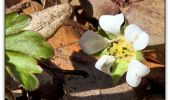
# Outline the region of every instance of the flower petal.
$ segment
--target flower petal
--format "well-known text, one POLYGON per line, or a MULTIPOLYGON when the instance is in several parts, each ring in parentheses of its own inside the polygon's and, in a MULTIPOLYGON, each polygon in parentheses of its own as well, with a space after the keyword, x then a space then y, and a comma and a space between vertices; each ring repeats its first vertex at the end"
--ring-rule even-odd
POLYGON ((135 76, 135 74, 128 72, 127 72, 126 76, 126 80, 129 85, 133 87, 137 87, 140 83, 141 81, 141 77, 139 76, 135 76))
POLYGON ((130 61, 132 62, 129 63, 128 69, 128 72, 137 74, 141 76, 141 77, 147 75, 150 71, 150 69, 146 66, 137 60, 134 59, 130 61))
POLYGON ((128 25, 125 29, 124 34, 124 36, 129 40, 127 41, 134 42, 138 36, 142 31, 138 26, 134 24, 132 24, 128 25))
POLYGON ((109 42, 109 40, 105 38, 104 38, 100 35, 92 31, 86 31, 83 35, 80 40, 80 46, 83 51, 88 54, 93 54, 105 48, 106 48, 106 47, 109 42))
POLYGON ((110 72, 111 67, 113 64, 115 59, 114 56, 103 55, 100 59, 96 62, 95 67, 99 70, 109 75, 112 75, 111 70, 110 72))
POLYGON ((141 80, 141 77, 146 76, 150 71, 150 69, 146 66, 140 62, 134 59, 132 60, 131 61, 129 64, 127 73, 126 78, 127 83, 133 87, 137 87, 139 84, 141 80))
POLYGON ((142 50, 143 49, 148 45, 149 41, 149 35, 145 32, 141 32, 137 38, 133 43, 133 46, 136 51, 138 50, 142 50))
POLYGON ((109 32, 113 34, 116 34, 120 32, 120 30, 121 26, 124 21, 124 16, 121 12, 121 14, 118 14, 114 16, 112 15, 102 15, 99 19, 99 23, 101 27, 104 31, 109 32))

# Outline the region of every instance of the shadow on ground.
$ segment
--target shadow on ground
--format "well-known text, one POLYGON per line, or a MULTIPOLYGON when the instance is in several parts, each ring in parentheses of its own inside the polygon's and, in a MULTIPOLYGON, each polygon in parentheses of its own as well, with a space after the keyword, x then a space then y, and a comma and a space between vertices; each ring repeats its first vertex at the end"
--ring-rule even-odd
POLYGON ((81 51, 77 52, 73 52, 71 56, 70 57, 72 64, 75 68, 75 70, 66 70, 56 69, 58 65, 53 64, 53 63, 48 61, 40 65, 43 67, 44 71, 43 75, 38 75, 41 84, 39 88, 35 91, 30 94, 34 96, 33 100, 39 100, 43 97, 47 100, 59 100, 57 99, 66 100, 142 100, 143 98, 147 98, 144 100, 153 100, 149 98, 159 98, 164 99, 165 97, 165 69, 164 67, 160 68, 159 67, 155 68, 152 68, 150 74, 142 79, 142 81, 138 88, 133 88, 129 86, 126 82, 125 78, 125 74, 122 78, 117 84, 113 84, 111 76, 108 75, 98 70, 94 67, 96 60, 97 59, 86 54, 81 51))

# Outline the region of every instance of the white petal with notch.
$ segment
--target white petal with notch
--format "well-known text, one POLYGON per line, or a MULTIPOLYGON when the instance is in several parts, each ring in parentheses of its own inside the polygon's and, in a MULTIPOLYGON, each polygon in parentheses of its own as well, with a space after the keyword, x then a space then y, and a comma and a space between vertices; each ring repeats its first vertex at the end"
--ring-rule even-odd
POLYGON ((147 75, 148 73, 149 75, 150 69, 149 68, 140 62, 134 59, 129 63, 129 64, 127 73, 126 78, 127 83, 131 86, 133 87, 137 87, 139 84, 141 80, 141 77, 143 77, 147 75))
POLYGON ((110 70, 113 64, 115 59, 114 56, 103 55, 100 59, 96 62, 95 67, 99 70, 111 76, 112 74, 110 70))
POLYGON ((140 76, 144 76, 148 74, 150 71, 149 67, 148 67, 137 60, 133 59, 134 60, 131 60, 130 64, 129 62, 128 71, 129 71, 133 73, 136 73, 140 75, 140 76))
POLYGON ((149 36, 146 32, 142 31, 144 32, 141 32, 137 38, 133 43, 133 46, 136 51, 138 50, 142 50, 143 49, 148 45, 149 41, 149 36))
POLYGON ((116 34, 120 32, 121 25, 123 24, 124 20, 124 16, 121 12, 121 14, 113 15, 115 16, 111 15, 104 15, 100 16, 99 21, 100 26, 104 31, 109 32, 113 34, 116 34))
POLYGON ((96 33, 92 31, 86 31, 80 39, 80 46, 83 51, 88 54, 93 54, 100 51, 105 48, 106 48, 109 42, 109 40, 96 33))
POLYGON ((133 73, 127 72, 126 79, 126 80, 129 85, 133 87, 137 87, 140 83, 141 81, 141 77, 137 75, 136 75, 133 73))
POLYGON ((138 36, 142 31, 136 24, 132 24, 128 25, 125 29, 124 34, 124 36, 129 40, 127 41, 134 42, 138 36))

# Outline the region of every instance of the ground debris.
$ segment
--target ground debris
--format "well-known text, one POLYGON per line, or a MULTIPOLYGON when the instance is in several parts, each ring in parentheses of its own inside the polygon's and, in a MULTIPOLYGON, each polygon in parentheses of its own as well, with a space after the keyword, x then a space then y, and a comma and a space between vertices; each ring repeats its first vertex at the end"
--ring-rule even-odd
POLYGON ((164 11, 164 1, 166 0, 157 0, 153 1, 149 0, 142 0, 144 1, 134 2, 133 4, 133 2, 128 5, 124 7, 120 7, 121 10, 130 24, 136 24, 149 34, 150 38, 149 43, 149 45, 154 45, 163 44, 165 43, 164 32, 165 27, 163 26, 165 25, 164 22, 165 15, 164 11))

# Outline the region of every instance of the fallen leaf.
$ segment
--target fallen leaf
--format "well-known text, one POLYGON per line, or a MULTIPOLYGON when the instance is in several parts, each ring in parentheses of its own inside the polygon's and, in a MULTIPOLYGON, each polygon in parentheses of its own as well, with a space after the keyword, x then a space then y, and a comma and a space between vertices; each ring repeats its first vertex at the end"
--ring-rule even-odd
POLYGON ((100 0, 100 2, 95 0, 80 0, 81 6, 83 9, 85 13, 85 15, 86 17, 100 19, 98 18, 102 15, 106 15, 110 14, 108 15, 113 15, 118 14, 120 10, 119 9, 118 5, 114 2, 113 2, 110 0, 100 0))
POLYGON ((14 95, 11 90, 5 88, 5 97, 10 100, 16 100, 16 99, 14 95))
POLYGON ((43 5, 43 7, 44 9, 58 4, 61 4, 60 0, 41 0, 41 2, 43 5))
POLYGON ((160 64, 165 65, 165 44, 159 44, 161 45, 148 46, 144 51, 143 49, 143 54, 144 58, 148 61, 156 64, 160 64))
POLYGON ((135 24, 136 24, 142 28, 145 31, 149 33, 150 37, 149 45, 153 45, 166 43, 165 42, 164 34, 165 36, 164 29, 164 19, 165 17, 164 10, 165 12, 164 7, 164 0, 157 0, 153 1, 149 0, 143 0, 143 1, 132 3, 125 7, 120 7, 121 11, 124 13, 125 17, 131 25, 132 23, 135 24))
MULTIPOLYGON (((73 24, 68 25, 66 24, 60 28, 54 35, 53 37, 48 40, 48 41, 52 46, 55 50, 55 55, 51 61, 57 65, 60 66, 58 67, 62 69, 73 70, 77 68, 73 65, 74 61, 73 62, 72 57, 75 52, 79 52, 80 50, 79 42, 80 34, 81 34, 83 30, 84 32, 83 28, 79 27, 72 26, 73 24)), ((81 56, 81 53, 80 53, 78 54, 77 55, 77 56, 81 56)), ((84 56, 85 57, 84 59, 88 58, 85 56, 84 56)), ((83 57, 82 58, 83 60, 83 57)))
POLYGON ((31 3, 30 5, 30 2, 25 2, 21 3, 22 2, 18 3, 17 4, 10 7, 11 8, 6 8, 5 10, 5 14, 11 13, 14 12, 18 12, 22 11, 22 10, 27 8, 30 7, 31 3))
POLYGON ((163 64, 155 63, 147 61, 143 61, 141 62, 150 68, 158 68, 161 67, 159 68, 164 67, 166 66, 163 64))
POLYGON ((52 62, 59 66, 62 69, 68 69, 72 70, 76 68, 72 65, 72 63, 70 57, 74 51, 78 52, 80 49, 79 45, 78 44, 79 34, 75 32, 72 28, 73 27, 67 26, 62 26, 54 35, 53 37, 48 40, 49 42, 55 50, 55 56, 53 58, 52 62))
POLYGON ((43 10, 43 6, 39 3, 35 1, 31 0, 22 0, 23 4, 25 2, 29 2, 30 3, 30 7, 29 7, 25 9, 23 9, 23 11, 25 14, 29 14, 43 10))
POLYGON ((161 44, 161 45, 150 46, 148 47, 144 50, 143 51, 143 55, 146 60, 142 61, 142 63, 143 63, 151 69, 151 71, 148 76, 150 80, 154 80, 155 83, 163 85, 161 84, 164 84, 160 82, 164 81, 165 83, 165 44, 161 44), (159 82, 158 80, 159 77, 159 82))
POLYGON ((81 5, 79 0, 61 0, 59 1, 63 4, 64 3, 70 3, 73 7, 78 6, 80 6, 81 5))
POLYGON ((30 23, 25 29, 26 30, 33 30, 38 32, 44 36, 44 37, 49 38, 51 37, 56 30, 60 27, 68 20, 72 13, 72 9, 71 5, 67 4, 63 4, 59 5, 56 5, 43 10, 39 12, 36 12, 32 14, 31 13, 32 19, 30 23))
POLYGON ((143 53, 145 59, 153 63, 158 64, 164 64, 165 63, 164 59, 165 59, 163 55, 159 54, 159 52, 155 50, 147 50, 149 51, 144 51, 144 55, 143 53))
POLYGON ((9 8, 14 5, 15 5, 21 1, 19 0, 5 0, 5 8, 9 8))
POLYGON ((115 2, 120 6, 124 6, 129 3, 133 3, 138 2, 143 0, 113 0, 111 1, 115 2))

